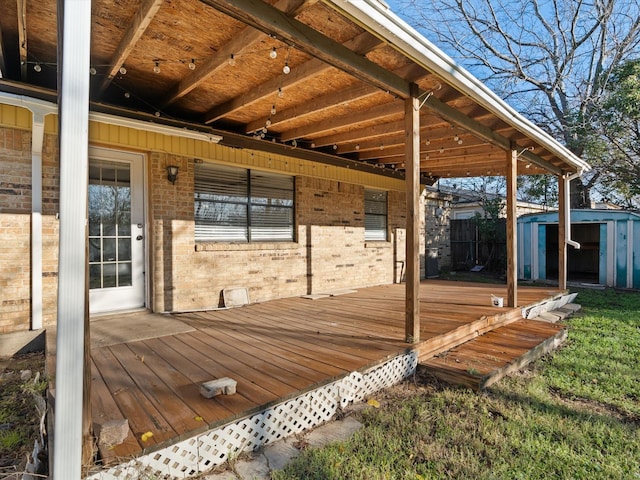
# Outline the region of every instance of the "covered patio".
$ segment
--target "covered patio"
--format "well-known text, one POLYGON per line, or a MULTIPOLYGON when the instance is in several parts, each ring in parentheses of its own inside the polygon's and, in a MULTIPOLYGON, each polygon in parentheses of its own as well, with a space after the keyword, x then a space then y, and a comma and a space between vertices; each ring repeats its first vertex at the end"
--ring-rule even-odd
MULTIPOLYGON (((561 292, 566 286, 568 182, 590 166, 522 116, 377 0, 234 0, 8 1, 0 21, 0 124, 22 140, 6 162, 8 173, 17 158, 26 173, 14 182, 32 187, 10 192, 20 209, 9 221, 24 223, 24 281, 29 290, 10 303, 19 304, 34 330, 56 323, 57 332, 57 402, 54 477, 79 478, 81 464, 91 458, 92 416, 126 411, 136 437, 125 454, 164 448, 197 432, 275 403, 400 356, 409 359, 434 354, 482 332, 496 322, 520 318, 519 307, 559 293, 546 291, 529 299, 516 283, 518 246, 515 205, 518 175, 545 174, 557 176, 559 187, 558 271, 561 292), (399 254, 407 266, 405 286, 389 286, 359 301, 360 293, 316 300, 277 300, 233 311, 183 314, 175 317, 195 330, 156 339, 87 349, 90 335, 87 238, 90 150, 102 147, 135 156, 136 174, 125 174, 142 207, 139 219, 129 214, 127 242, 141 252, 134 262, 140 306, 154 312, 176 312, 186 305, 203 309, 219 290, 240 278, 259 286, 275 284, 269 299, 315 293, 323 273, 358 287, 388 283, 399 254), (463 294, 421 287, 421 187, 443 177, 505 175, 507 206, 507 283, 502 292, 507 309, 492 310, 489 291, 467 286, 463 294), (202 165, 242 169, 250 184, 252 171, 290 177, 293 202, 285 242, 244 240, 202 241, 195 235, 195 173, 202 165), (195 364, 189 357, 205 354, 219 348, 211 362, 236 361, 225 368, 244 380, 236 397, 243 405, 221 405, 216 412, 201 410, 180 399, 180 379, 216 377, 205 357, 195 364), (396 209, 391 217, 387 200, 381 238, 366 238, 365 188, 394 195, 396 209), (345 231, 344 248, 330 245, 321 249, 303 231, 320 226, 329 245, 339 227, 345 231), (229 278, 214 277, 231 269, 225 259, 252 256, 248 263, 264 260, 262 268, 233 271, 229 278), (337 275, 332 249, 352 255, 339 266, 361 267, 360 275, 337 275), (256 387, 255 355, 278 371, 259 378, 273 384, 256 387), (167 420, 159 414, 158 397, 176 408, 167 420), (288 253, 295 272, 278 270, 288 253), (325 201, 326 211, 317 204, 329 190, 337 193, 325 201), (175 366, 164 355, 165 350, 185 364, 175 366), (382 264, 384 277, 370 276, 382 264), (151 369, 150 358, 167 371, 151 369), (141 444, 139 435, 156 431, 141 444)), ((192 393, 197 384, 191 380, 186 389, 192 393)), ((111 296, 106 304, 119 308, 111 296)))
MULTIPOLYGON (((491 306, 491 295, 504 295, 507 287, 500 285, 429 280, 420 283, 421 341, 409 346, 404 339, 404 285, 396 284, 328 294, 318 299, 292 298, 215 311, 199 311, 162 316, 141 312, 92 319, 91 378, 92 421, 94 425, 127 418, 130 431, 124 444, 100 447, 100 463, 104 469, 93 478, 115 478, 141 466, 176 476, 197 473, 223 462, 237 450, 256 448, 287 435, 325 421, 353 400, 361 400, 409 375, 416 364, 492 330, 519 320, 530 311, 537 315, 548 301, 566 302, 566 291, 544 287, 522 287, 519 308, 502 308, 491 306), (204 398, 199 392, 200 383, 225 376, 237 381, 237 394, 204 398), (338 384, 343 390, 345 382, 354 391, 332 399, 338 384)), ((48 342, 54 354, 55 331, 49 331, 48 342)))

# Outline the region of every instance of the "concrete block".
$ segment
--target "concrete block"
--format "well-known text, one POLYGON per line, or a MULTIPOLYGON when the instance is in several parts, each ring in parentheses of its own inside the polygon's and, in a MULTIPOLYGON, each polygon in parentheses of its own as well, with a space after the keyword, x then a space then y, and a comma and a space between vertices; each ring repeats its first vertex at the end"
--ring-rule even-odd
POLYGON ((227 377, 223 377, 218 379, 207 382, 201 384, 200 389, 200 393, 206 398, 211 398, 218 395, 222 394, 227 395, 231 395, 236 393, 237 382, 232 379, 227 377))
POLYGON ((99 445, 113 446, 118 445, 124 442, 128 435, 129 429, 128 419, 119 419, 108 421, 102 424, 94 424, 94 433, 97 439, 99 445))
POLYGON ((564 310, 570 311, 570 312, 574 313, 582 309, 580 304, 572 303, 567 303, 561 308, 564 310))
POLYGON ((561 318, 560 316, 555 314, 551 312, 543 312, 538 315, 538 316, 534 318, 534 320, 547 322, 550 323, 557 323, 561 318))

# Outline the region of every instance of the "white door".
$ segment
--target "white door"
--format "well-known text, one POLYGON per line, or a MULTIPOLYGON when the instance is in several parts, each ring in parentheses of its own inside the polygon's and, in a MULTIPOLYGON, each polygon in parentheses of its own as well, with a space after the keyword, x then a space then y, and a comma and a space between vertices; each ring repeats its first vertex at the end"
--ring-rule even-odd
POLYGON ((89 216, 89 282, 90 292, 89 307, 91 313, 97 313, 140 308, 145 306, 145 260, 144 237, 145 229, 144 208, 143 155, 97 148, 89 148, 89 189, 88 194, 89 216))

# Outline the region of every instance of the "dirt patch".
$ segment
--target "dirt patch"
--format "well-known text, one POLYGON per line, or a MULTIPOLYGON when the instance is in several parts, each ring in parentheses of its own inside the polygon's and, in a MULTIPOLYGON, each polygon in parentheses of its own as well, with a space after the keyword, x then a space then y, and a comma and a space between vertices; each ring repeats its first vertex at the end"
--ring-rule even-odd
MULTIPOLYGON (((10 360, 5 370, 0 373, 0 478, 13 478, 13 474, 24 472, 27 460, 33 451, 35 441, 40 438, 40 419, 42 414, 38 412, 44 405, 44 399, 46 384, 44 373, 45 358, 42 352, 17 355, 10 360)), ((40 460, 46 465, 46 455, 40 460)))

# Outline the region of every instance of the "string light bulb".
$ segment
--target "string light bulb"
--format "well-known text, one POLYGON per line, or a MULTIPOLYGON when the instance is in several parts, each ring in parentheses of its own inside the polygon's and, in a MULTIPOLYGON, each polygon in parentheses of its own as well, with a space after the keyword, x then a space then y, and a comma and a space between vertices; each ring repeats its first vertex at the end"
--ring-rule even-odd
POLYGON ((229 58, 228 63, 231 66, 235 66, 236 64, 236 62, 234 54, 231 54, 229 58))
POLYGON ((195 59, 192 59, 190 63, 188 64, 188 68, 193 71, 194 70, 196 69, 195 59))
POLYGON ((281 87, 279 87, 278 90, 278 95, 277 93, 278 98, 282 98, 284 97, 284 93, 281 87))
POLYGON ((271 59, 276 59, 278 54, 277 55, 277 51, 275 47, 272 47, 274 48, 270 51, 269 55, 271 59))
POLYGON ((35 72, 41 72, 42 68, 40 64, 38 63, 36 63, 33 68, 35 72))
POLYGON ((129 99, 131 95, 130 94, 129 92, 125 92, 124 95, 125 98, 129 99))
POLYGON ((155 64, 153 68, 154 73, 158 74, 160 73, 160 69, 159 62, 157 61, 155 61, 155 64))
POLYGON ((90 75, 95 76, 97 73, 97 71, 95 67, 91 67, 89 71, 90 73, 90 75))
POLYGON ((123 64, 119 69, 119 72, 121 75, 125 75, 127 72, 127 70, 123 64))
POLYGON ((289 74, 291 70, 288 64, 288 60, 283 67, 283 72, 285 75, 289 74))
POLYGON ((265 123, 265 125, 267 128, 271 126, 272 123, 270 119, 267 119, 265 123))
POLYGON ((273 105, 272 106, 270 111, 271 115, 275 115, 276 113, 276 108, 275 104, 273 105))

